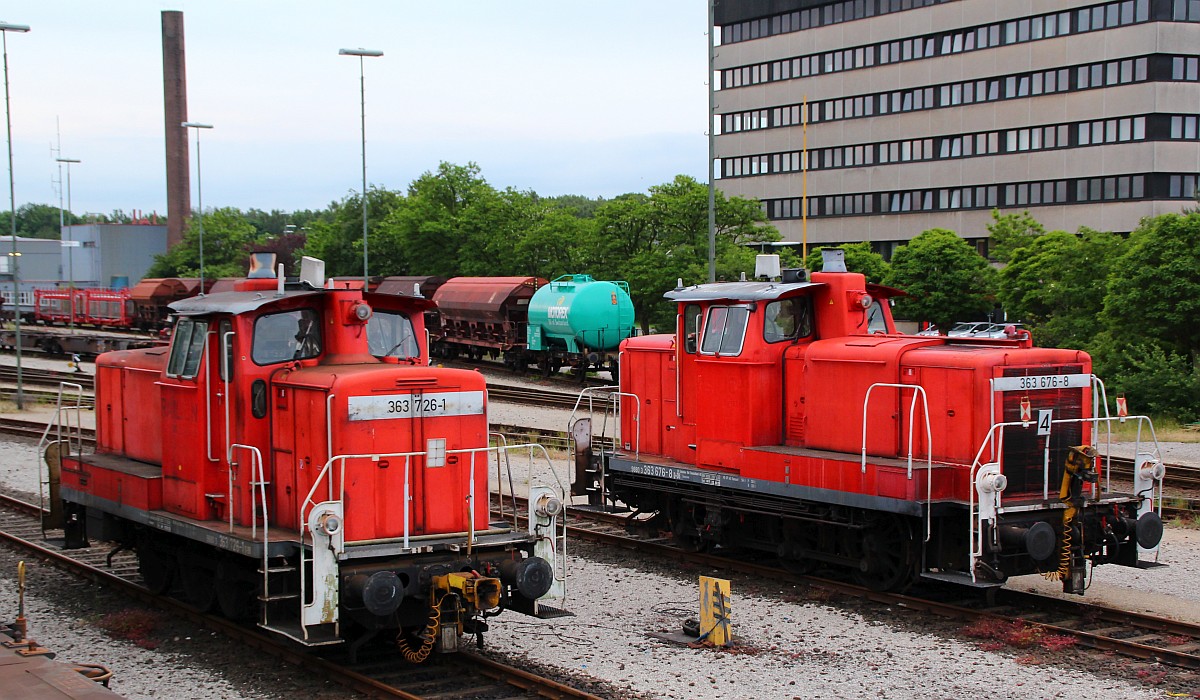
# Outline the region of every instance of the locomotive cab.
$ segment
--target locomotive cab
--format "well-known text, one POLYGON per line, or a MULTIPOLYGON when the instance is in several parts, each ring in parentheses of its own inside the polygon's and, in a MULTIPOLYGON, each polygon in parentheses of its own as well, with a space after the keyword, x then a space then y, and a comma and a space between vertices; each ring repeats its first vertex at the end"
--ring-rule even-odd
POLYGON ((1011 576, 1037 573, 1062 582, 1065 592, 1082 593, 1091 567, 1106 563, 1143 567, 1161 539, 1161 464, 1155 443, 1137 445, 1139 465, 1131 493, 1110 489, 1093 446, 1116 416, 1108 416, 1102 382, 1091 374, 1091 358, 1081 351, 1034 347, 1027 332, 1015 339, 964 339, 896 334, 888 300, 900 291, 869 284, 834 258, 807 281, 749 281, 680 287, 664 295, 678 303, 676 334, 632 338, 624 342, 618 420, 591 421, 590 425, 620 424, 615 450, 589 437, 592 455, 576 456, 575 494, 587 494, 592 504, 627 508, 646 515, 688 547, 735 546, 772 552, 788 568, 842 567, 875 588, 902 588, 919 575, 980 585, 999 585, 1011 576))
MULTIPOLYGON (((89 535, 118 540, 136 548, 146 585, 162 593, 178 585, 198 607, 218 607, 230 617, 257 617, 260 625, 312 646, 354 639, 355 647, 379 632, 391 630, 408 658, 420 661, 434 649, 453 651, 459 634, 484 632, 486 617, 508 607, 528 614, 557 615, 565 594, 560 511, 531 515, 529 529, 518 529, 515 513, 494 521, 490 513, 489 466, 505 464, 504 452, 545 453, 538 446, 490 446, 485 379, 477 372, 429 367, 422 312, 432 304, 426 299, 364 293, 361 283, 292 283, 253 274, 230 291, 178 301, 170 307, 177 316, 171 347, 103 354, 97 359, 97 454, 63 456, 63 495, 70 518, 68 545, 84 546, 89 535)), ((563 499, 554 487, 531 480, 531 495, 563 499)))

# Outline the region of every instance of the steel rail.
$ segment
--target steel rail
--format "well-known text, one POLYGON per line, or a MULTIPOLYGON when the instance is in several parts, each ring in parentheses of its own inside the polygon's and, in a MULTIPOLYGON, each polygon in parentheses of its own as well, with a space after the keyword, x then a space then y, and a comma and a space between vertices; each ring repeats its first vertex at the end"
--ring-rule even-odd
MULTIPOLYGON (((202 612, 180 600, 154 594, 133 580, 106 571, 43 543, 39 543, 9 531, 11 525, 5 524, 0 530, 0 540, 25 550, 60 569, 114 589, 145 604, 156 607, 222 634, 245 646, 256 649, 290 664, 316 670, 344 687, 374 698, 399 698, 405 700, 423 700, 426 696, 414 693, 333 661, 298 650, 293 645, 222 617, 202 612)), ((470 652, 460 652, 464 658, 453 662, 461 669, 500 681, 540 697, 588 700, 601 700, 598 696, 470 652)), ((0 494, 0 507, 29 517, 37 527, 36 517, 42 512, 39 507, 8 495, 0 494)), ((457 694, 452 690, 440 689, 435 691, 438 698, 454 698, 457 694)), ((461 696, 468 697, 475 695, 473 690, 463 690, 461 696)), ((77 552, 97 554, 93 548, 77 552)))

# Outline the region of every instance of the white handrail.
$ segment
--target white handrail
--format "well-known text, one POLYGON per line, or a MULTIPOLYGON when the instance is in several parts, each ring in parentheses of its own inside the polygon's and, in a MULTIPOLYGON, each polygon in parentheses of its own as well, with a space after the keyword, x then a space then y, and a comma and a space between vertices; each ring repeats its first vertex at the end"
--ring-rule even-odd
POLYGON ((924 541, 928 542, 931 538, 932 462, 932 440, 927 398, 924 386, 913 384, 876 383, 868 387, 863 404, 863 419, 861 451, 861 473, 866 474, 867 446, 866 447, 869 402, 874 388, 894 388, 902 391, 909 388, 914 392, 909 406, 908 429, 907 479, 911 481, 913 477, 913 448, 914 418, 916 399, 920 396, 923 408, 926 439, 926 483, 927 489, 925 514, 926 530, 924 541))
MULTIPOLYGON (((81 384, 73 382, 60 381, 56 402, 55 414, 51 422, 48 422, 38 443, 37 456, 43 455, 48 444, 47 439, 54 428, 57 442, 62 443, 64 411, 68 421, 67 428, 66 450, 69 455, 72 451, 72 427, 69 422, 71 413, 75 415, 74 435, 77 442, 78 452, 82 454, 82 423, 81 418, 82 410, 83 388, 81 384), (72 388, 76 390, 75 406, 63 406, 63 396, 65 388, 72 388)), ((39 478, 39 506, 43 513, 46 509, 46 490, 49 485, 48 476, 46 482, 39 478)), ((62 454, 60 451, 60 480, 62 454)), ((41 473, 40 464, 37 468, 37 473, 41 473)))
MULTIPOLYGON (((982 460, 983 454, 989 445, 994 445, 996 450, 994 462, 1000 466, 1003 474, 1003 429, 1010 427, 1029 427, 1034 421, 1011 421, 992 425, 979 448, 968 472, 969 496, 969 509, 968 538, 971 543, 972 580, 975 581, 974 561, 982 555, 982 528, 975 532, 976 509, 975 498, 975 485, 976 471, 985 464, 982 460), (995 438, 998 432, 1001 439, 995 438)), ((1138 420, 1138 437, 1135 443, 1135 456, 1140 445, 1141 430, 1142 424, 1148 424, 1155 444, 1153 456, 1161 461, 1161 453, 1152 421, 1148 416, 1139 415, 1122 418, 1109 416, 1102 417, 1096 416, 1085 418, 1052 419, 1050 424, 1092 423, 1096 425, 1102 422, 1109 424, 1113 421, 1119 421, 1138 420)), ((1160 492, 1158 503, 1158 511, 1161 516, 1162 500, 1160 492)))

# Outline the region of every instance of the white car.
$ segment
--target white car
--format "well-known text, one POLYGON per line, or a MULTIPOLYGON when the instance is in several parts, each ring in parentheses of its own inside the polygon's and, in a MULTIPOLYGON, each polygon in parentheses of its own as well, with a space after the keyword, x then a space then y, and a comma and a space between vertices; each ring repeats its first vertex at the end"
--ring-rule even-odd
POLYGON ((960 337, 964 336, 975 337, 975 335, 994 324, 984 321, 980 322, 961 322, 956 324, 948 331, 946 335, 952 337, 960 337))

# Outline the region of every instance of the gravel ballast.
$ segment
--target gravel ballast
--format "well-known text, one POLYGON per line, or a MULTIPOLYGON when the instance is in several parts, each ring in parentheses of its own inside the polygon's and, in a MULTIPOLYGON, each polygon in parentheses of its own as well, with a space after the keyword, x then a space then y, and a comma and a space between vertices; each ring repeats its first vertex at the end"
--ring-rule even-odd
MULTIPOLYGON (((956 626, 907 611, 826 599, 816 590, 734 578, 732 617, 738 645, 734 650, 695 649, 649 637, 649 633, 678 632, 684 617, 696 616, 698 574, 723 575, 671 564, 638 560, 634 554, 572 544, 568 607, 576 616, 542 621, 511 613, 490 620, 485 652, 611 683, 623 697, 668 698, 1014 698, 1159 698, 1200 689, 1172 679, 1159 686, 1160 667, 1123 659, 1086 656, 1087 652, 1054 653, 1040 649, 993 648, 962 635, 956 626)), ((69 578, 51 570, 31 575, 30 614, 34 636, 69 660, 109 664, 117 674, 112 688, 132 698, 217 698, 350 697, 350 692, 324 686, 298 669, 233 648, 233 643, 177 620, 167 620, 153 651, 110 637, 96 628, 100 616, 137 606, 90 584, 62 583, 69 578)), ((1110 596, 1114 606, 1174 609, 1184 618, 1200 599, 1200 532, 1168 527, 1161 558, 1172 567, 1145 571, 1109 566, 1098 568, 1088 598, 1110 596)), ((5 440, 0 445, 0 485, 29 494, 38 490, 38 458, 33 444, 5 440)), ((0 619, 15 618, 15 556, 0 550, 0 619)), ((498 422, 566 428, 565 413, 528 415, 519 407, 507 407, 492 418, 498 422)), ((1023 577, 1008 584, 1017 588, 1043 586, 1038 577, 1023 577)))

